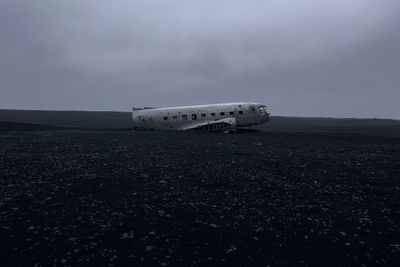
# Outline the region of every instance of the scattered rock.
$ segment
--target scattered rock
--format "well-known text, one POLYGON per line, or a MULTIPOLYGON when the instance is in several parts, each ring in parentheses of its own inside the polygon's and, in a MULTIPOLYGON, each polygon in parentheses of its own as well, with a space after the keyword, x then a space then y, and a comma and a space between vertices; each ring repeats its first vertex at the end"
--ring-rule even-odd
POLYGON ((145 251, 148 252, 149 252, 155 249, 155 247, 150 245, 149 245, 145 247, 145 251))
POLYGON ((398 206, 400 167, 400 140, 396 137, 384 137, 359 133, 243 133, 229 135, 190 133, 77 130, 66 130, 42 132, 0 133, 0 213, 3 242, 1 261, 11 265, 38 260, 43 266, 66 265, 110 265, 119 266, 125 263, 135 265, 198 265, 223 263, 228 266, 244 263, 250 265, 322 265, 328 261, 337 265, 396 266, 395 260, 400 254, 400 246, 397 242, 400 212, 398 206), (295 242, 301 244, 294 250, 290 249, 295 242), (284 259, 279 256, 289 254, 290 258, 284 259))
POLYGON ((166 214, 164 210, 158 210, 159 217, 160 216, 162 217, 166 214))

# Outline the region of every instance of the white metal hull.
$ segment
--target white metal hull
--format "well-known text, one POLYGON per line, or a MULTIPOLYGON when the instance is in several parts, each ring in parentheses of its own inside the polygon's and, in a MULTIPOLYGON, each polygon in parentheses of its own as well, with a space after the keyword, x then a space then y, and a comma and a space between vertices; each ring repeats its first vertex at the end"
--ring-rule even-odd
POLYGON ((179 107, 160 108, 138 109, 133 109, 132 115, 133 125, 136 129, 172 130, 188 130, 192 129, 209 130, 221 130, 232 129, 239 127, 249 126, 263 123, 269 120, 269 114, 266 110, 266 106, 261 104, 249 102, 243 102, 241 103, 233 103, 189 106, 179 107))

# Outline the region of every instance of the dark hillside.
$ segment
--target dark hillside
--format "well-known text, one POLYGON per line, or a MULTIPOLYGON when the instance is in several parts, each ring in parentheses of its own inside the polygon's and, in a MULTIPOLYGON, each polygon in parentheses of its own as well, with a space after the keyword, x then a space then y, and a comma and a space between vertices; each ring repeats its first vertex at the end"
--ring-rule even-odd
POLYGON ((87 128, 125 128, 130 127, 131 116, 129 112, 108 112, 86 111, 50 111, 28 110, 0 110, 0 121, 4 121, 50 125, 62 127, 87 128))
MULTIPOLYGON (((60 127, 85 128, 131 128, 131 112, 89 111, 40 111, 36 110, 32 111, 28 110, 0 110, 0 121, 48 125, 60 127)), ((284 117, 278 116, 272 116, 268 123, 254 127, 256 129, 267 131, 316 131, 337 130, 344 131, 363 130, 380 131, 384 129, 400 131, 400 121, 388 119, 361 119, 347 118, 343 119, 329 118, 284 117)))
POLYGON ((26 123, 10 122, 6 122, 0 121, 0 131, 20 131, 39 130, 47 130, 47 129, 51 130, 53 129, 57 129, 57 127, 50 126, 48 125, 30 124, 26 123))

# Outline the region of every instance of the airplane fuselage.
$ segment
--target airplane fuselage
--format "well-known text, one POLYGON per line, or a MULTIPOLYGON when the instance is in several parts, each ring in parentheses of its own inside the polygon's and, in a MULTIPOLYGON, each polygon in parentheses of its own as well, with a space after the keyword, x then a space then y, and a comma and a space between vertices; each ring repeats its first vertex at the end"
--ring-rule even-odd
POLYGON ((269 121, 269 114, 266 109, 266 105, 249 102, 242 102, 240 103, 232 103, 188 106, 161 108, 155 108, 133 109, 132 116, 133 126, 138 129, 171 130, 187 130, 191 129, 210 130, 216 130, 233 129, 237 127, 242 127, 255 125, 269 121))

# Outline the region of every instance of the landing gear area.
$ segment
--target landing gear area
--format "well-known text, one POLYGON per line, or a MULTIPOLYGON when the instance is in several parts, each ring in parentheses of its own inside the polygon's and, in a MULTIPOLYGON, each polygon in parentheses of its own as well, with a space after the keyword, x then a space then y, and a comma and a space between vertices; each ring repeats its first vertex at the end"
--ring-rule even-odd
POLYGON ((236 129, 231 127, 233 126, 228 123, 223 122, 221 123, 215 123, 209 124, 194 128, 193 130, 211 131, 227 133, 232 133, 236 132, 236 129))

